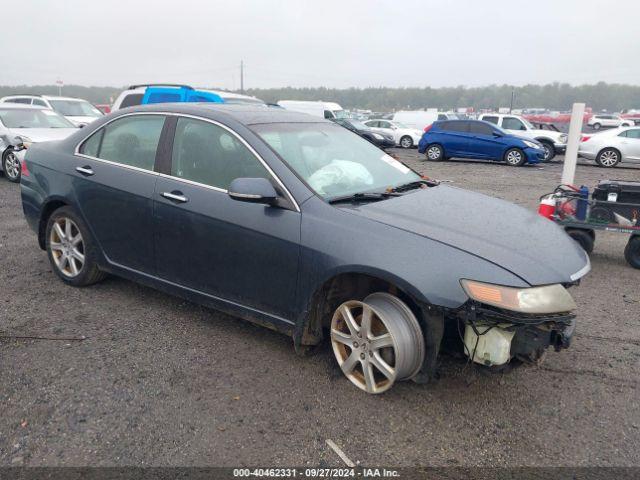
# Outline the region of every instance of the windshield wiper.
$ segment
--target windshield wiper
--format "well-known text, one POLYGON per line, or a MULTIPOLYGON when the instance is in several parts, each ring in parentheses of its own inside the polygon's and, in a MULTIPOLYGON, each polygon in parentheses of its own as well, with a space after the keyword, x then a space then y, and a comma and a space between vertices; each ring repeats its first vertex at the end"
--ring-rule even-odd
POLYGON ((328 203, 333 204, 337 203, 354 202, 358 202, 377 201, 386 199, 393 196, 398 196, 398 194, 394 192, 362 192, 354 194, 336 197, 329 200, 328 203))
POLYGON ((411 182, 397 186, 391 189, 391 192, 398 193, 407 191, 415 189, 423 188, 424 186, 431 187, 436 186, 440 183, 438 181, 422 179, 424 180, 420 180, 411 182))

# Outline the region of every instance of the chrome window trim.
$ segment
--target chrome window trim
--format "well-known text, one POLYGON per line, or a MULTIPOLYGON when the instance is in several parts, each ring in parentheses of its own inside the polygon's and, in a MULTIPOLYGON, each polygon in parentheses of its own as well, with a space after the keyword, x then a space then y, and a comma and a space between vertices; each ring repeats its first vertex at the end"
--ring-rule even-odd
POLYGON ((150 173, 164 178, 168 178, 180 181, 186 183, 207 188, 228 194, 228 190, 175 176, 161 173, 140 168, 87 155, 80 153, 81 146, 92 136, 111 123, 119 119, 130 116, 143 115, 156 115, 189 118, 210 123, 222 128, 239 140, 254 156, 263 166, 280 187, 294 207, 297 212, 301 212, 299 205, 293 196, 280 179, 271 168, 250 144, 236 132, 229 127, 217 121, 195 115, 172 112, 158 111, 160 112, 132 112, 120 115, 106 122, 78 143, 75 148, 74 155, 98 161, 139 171, 150 173))

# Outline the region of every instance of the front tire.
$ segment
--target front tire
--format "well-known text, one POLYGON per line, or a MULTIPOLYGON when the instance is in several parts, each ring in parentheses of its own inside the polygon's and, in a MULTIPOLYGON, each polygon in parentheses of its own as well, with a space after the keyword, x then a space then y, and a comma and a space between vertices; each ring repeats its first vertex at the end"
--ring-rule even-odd
POLYGON ((567 228, 566 233, 583 248, 587 254, 591 254, 593 252, 595 241, 595 236, 594 232, 582 229, 567 228))
POLYGON ((440 161, 444 159, 444 151, 442 146, 438 144, 432 144, 427 147, 425 154, 427 159, 431 161, 440 161))
POLYGON ((399 145, 403 148, 408 149, 413 147, 413 141, 411 137, 409 136, 402 136, 400 140, 399 145))
POLYGON ((360 389, 373 394, 383 393, 392 387, 396 381, 409 379, 415 376, 421 368, 425 353, 424 339, 419 323, 410 308, 396 296, 381 291, 369 295, 363 301, 353 300, 346 301, 337 308, 331 321, 331 341, 334 354, 341 369, 347 378, 360 389))
POLYGON ((619 151, 613 148, 605 148, 597 155, 596 159, 596 163, 600 166, 606 168, 611 168, 616 166, 620 161, 621 157, 619 151))
POLYGON ((640 235, 634 235, 630 237, 630 238, 624 252, 625 258, 627 261, 633 268, 640 269, 640 235))
POLYGON ((541 143, 544 149, 544 156, 543 160, 544 162, 548 162, 552 160, 555 156, 556 155, 555 150, 555 149, 552 143, 545 141, 541 141, 541 143))
POLYGON ((86 225, 80 216, 70 206, 65 206, 56 210, 48 219, 45 238, 46 244, 46 250, 53 270, 63 282, 76 287, 84 287, 101 281, 107 275, 99 269, 97 263, 98 254, 96 245, 86 225))
POLYGON ((517 167, 521 166, 525 164, 527 160, 525 154, 521 149, 517 148, 511 148, 505 153, 504 158, 507 164, 511 166, 517 167))
POLYGON ((3 153, 2 158, 2 169, 6 178, 11 182, 16 183, 20 182, 21 174, 21 163, 13 149, 9 148, 3 153))
POLYGON ((592 127, 595 130, 600 130, 602 126, 601 125, 600 123, 594 123, 592 127))

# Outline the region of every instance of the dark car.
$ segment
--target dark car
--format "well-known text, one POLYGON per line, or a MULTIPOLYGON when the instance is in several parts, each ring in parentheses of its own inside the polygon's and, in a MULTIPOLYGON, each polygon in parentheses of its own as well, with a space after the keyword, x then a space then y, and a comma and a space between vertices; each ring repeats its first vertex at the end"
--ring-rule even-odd
POLYGON ((266 107, 216 104, 164 104, 122 110, 101 118, 65 140, 33 146, 24 160, 21 187, 24 213, 56 275, 69 286, 88 286, 111 273, 273 328, 292 336, 296 350, 303 353, 329 336, 340 368, 353 383, 367 392, 380 393, 404 378, 422 382, 432 378, 445 332, 454 332, 453 346, 484 366, 501 366, 512 359, 539 360, 547 346, 566 347, 573 331, 575 304, 567 289, 589 271, 588 256, 556 224, 534 213, 500 200, 426 180, 367 141, 329 121, 294 112, 266 107))
POLYGON ((381 148, 390 148, 396 145, 394 137, 391 135, 375 131, 361 122, 351 119, 333 119, 331 120, 364 138, 375 145, 381 148))
POLYGON ((418 147, 419 153, 426 154, 427 160, 438 161, 452 157, 503 161, 512 166, 521 166, 528 163, 533 164, 543 161, 545 157, 545 152, 541 142, 511 134, 489 122, 477 120, 448 120, 446 121, 437 121, 427 127, 418 147))

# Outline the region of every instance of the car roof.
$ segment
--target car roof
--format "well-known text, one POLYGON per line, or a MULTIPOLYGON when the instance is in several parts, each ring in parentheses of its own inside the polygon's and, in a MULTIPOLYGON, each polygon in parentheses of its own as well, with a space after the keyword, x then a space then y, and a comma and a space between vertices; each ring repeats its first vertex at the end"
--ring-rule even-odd
POLYGON ((119 113, 154 112, 179 113, 213 119, 224 118, 230 118, 242 124, 247 125, 278 123, 318 123, 333 124, 333 122, 317 117, 306 114, 284 109, 271 107, 261 104, 228 104, 205 102, 201 103, 172 103, 141 105, 118 110, 119 113))
POLYGON ((52 100, 57 100, 80 101, 87 101, 80 98, 51 95, 31 94, 12 94, 14 95, 9 95, 2 97, 3 99, 16 98, 34 98, 52 100))
POLYGON ((2 102, 4 103, 0 103, 0 109, 23 110, 49 110, 48 108, 43 106, 33 105, 14 103, 6 103, 2 102))

